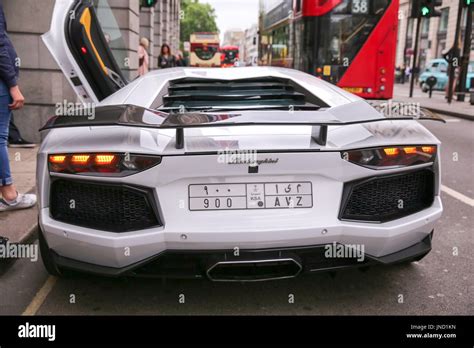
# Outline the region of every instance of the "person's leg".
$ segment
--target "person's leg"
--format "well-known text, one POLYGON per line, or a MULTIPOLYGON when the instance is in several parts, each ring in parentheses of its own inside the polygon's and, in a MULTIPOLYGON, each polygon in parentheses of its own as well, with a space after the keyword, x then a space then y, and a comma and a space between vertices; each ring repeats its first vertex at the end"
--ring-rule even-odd
POLYGON ((29 208, 35 205, 37 199, 35 194, 21 194, 17 192, 16 188, 13 184, 13 180, 11 175, 9 161, 7 146, 11 112, 9 108, 11 101, 10 90, 1 79, 0 82, 0 192, 3 196, 0 200, 0 212, 3 212, 12 210, 29 208))
POLYGON ((17 195, 11 175, 7 146, 10 120, 11 116, 11 112, 8 107, 10 100, 10 96, 7 88, 4 83, 0 83, 0 188, 3 198, 7 200, 14 200, 17 195))

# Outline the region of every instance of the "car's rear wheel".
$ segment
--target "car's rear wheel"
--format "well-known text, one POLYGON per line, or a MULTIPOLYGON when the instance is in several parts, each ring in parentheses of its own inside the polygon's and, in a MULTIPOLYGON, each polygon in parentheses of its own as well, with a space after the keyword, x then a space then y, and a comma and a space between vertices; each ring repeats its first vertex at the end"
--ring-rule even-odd
POLYGON ((51 251, 41 230, 41 228, 39 228, 38 234, 40 250, 43 263, 46 269, 49 274, 54 276, 59 277, 63 276, 63 273, 58 266, 54 260, 54 257, 51 251))

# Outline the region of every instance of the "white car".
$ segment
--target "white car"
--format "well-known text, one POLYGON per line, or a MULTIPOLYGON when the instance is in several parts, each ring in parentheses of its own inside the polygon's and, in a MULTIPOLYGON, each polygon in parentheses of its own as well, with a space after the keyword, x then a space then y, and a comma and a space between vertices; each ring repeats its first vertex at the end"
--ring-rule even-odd
MULTIPOLYGON (((42 128, 44 139, 38 155, 38 169, 40 245, 45 266, 51 274, 61 275, 66 268, 105 275, 207 278, 216 281, 252 281, 293 277, 299 274, 350 267, 418 260, 430 252, 435 222, 441 216, 439 140, 411 117, 399 116, 389 118, 360 98, 305 73, 288 69, 261 67, 234 69, 175 68, 157 71, 128 83, 117 60, 120 50, 114 52, 119 39, 109 22, 102 29, 96 18, 112 18, 106 5, 95 10, 87 1, 57 0, 51 30, 43 38, 83 103, 96 103, 95 107, 55 116, 42 128)), ((422 112, 420 118, 430 116, 422 112)))

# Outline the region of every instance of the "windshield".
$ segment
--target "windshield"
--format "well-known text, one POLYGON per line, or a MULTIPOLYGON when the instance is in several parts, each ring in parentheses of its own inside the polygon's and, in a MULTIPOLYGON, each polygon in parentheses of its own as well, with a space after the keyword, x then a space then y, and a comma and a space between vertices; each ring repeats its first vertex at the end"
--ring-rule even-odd
POLYGON ((333 10, 332 14, 322 17, 320 28, 314 28, 320 32, 319 55, 319 60, 328 64, 344 64, 343 59, 346 58, 352 60, 367 39, 370 33, 375 26, 388 5, 389 1, 385 0, 372 1, 368 0, 353 1, 345 0, 333 10))
MULTIPOLYGON (((360 50, 386 10, 390 3, 390 0, 343 0, 334 10, 322 16, 316 17, 309 17, 304 20, 299 22, 296 30, 301 36, 296 42, 297 44, 302 43, 301 56, 295 57, 297 68, 307 71, 313 71, 317 67, 321 67, 325 65, 336 65, 338 72, 335 77, 340 77, 345 71, 360 50)), ((301 51, 297 49, 296 52, 301 51)))
POLYGON ((238 57, 239 50, 224 50, 223 52, 224 56, 223 63, 228 63, 226 64, 233 63, 234 63, 238 57))
POLYGON ((202 60, 209 60, 213 58, 218 51, 219 49, 220 48, 216 45, 204 45, 200 44, 202 45, 194 45, 193 48, 193 52, 202 60))

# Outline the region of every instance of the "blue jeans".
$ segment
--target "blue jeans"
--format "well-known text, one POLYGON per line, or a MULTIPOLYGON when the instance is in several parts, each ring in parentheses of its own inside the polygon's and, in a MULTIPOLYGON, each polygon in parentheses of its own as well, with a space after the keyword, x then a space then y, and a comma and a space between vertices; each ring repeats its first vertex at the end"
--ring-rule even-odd
POLYGON ((11 115, 11 111, 8 106, 12 100, 10 94, 8 86, 0 79, 0 186, 10 185, 13 183, 11 175, 8 155, 7 144, 8 140, 9 126, 11 115))

